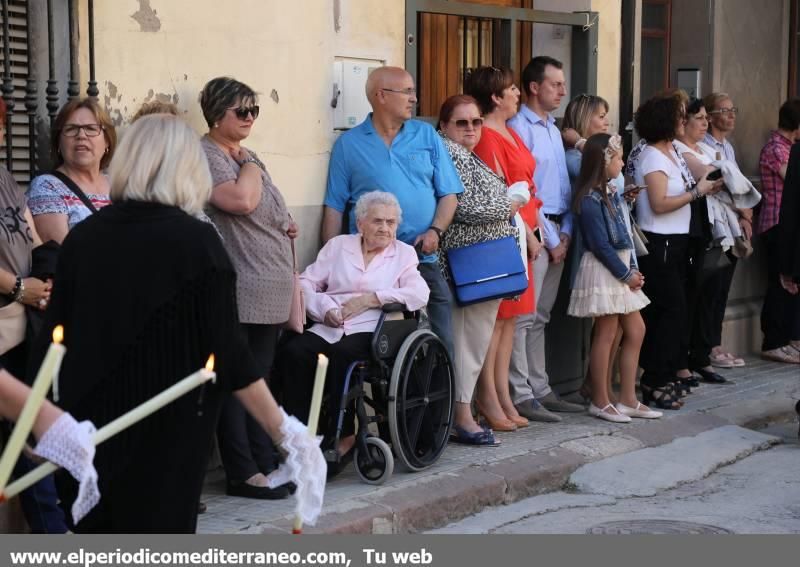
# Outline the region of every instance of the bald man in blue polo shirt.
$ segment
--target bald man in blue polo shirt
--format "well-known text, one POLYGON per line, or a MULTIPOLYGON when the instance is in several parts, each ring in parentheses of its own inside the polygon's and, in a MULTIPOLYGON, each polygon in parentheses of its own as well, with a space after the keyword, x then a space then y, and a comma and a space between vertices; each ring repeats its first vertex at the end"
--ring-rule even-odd
POLYGON ((356 232, 353 205, 363 193, 378 190, 390 192, 398 198, 402 212, 402 222, 396 235, 399 240, 418 247, 420 258, 419 270, 431 291, 427 310, 432 329, 443 341, 452 359, 453 345, 450 309, 451 293, 437 262, 437 252, 441 235, 451 223, 457 204, 457 195, 463 191, 463 186, 449 155, 440 138, 429 124, 412 119, 417 99, 413 78, 405 70, 395 67, 381 67, 370 74, 366 86, 366 94, 373 110, 361 124, 341 135, 333 147, 329 168, 322 226, 323 243, 342 232, 343 211, 350 205, 349 231, 356 232))

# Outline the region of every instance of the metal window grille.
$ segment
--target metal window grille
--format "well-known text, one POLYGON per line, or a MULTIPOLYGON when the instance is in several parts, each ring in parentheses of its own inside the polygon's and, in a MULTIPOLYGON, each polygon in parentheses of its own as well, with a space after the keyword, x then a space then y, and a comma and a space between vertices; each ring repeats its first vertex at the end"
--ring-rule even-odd
POLYGON ((94 0, 2 0, 0 12, 0 71, 2 75, 2 95, 7 107, 5 147, 0 152, 0 160, 23 187, 40 171, 49 167, 48 150, 51 124, 60 108, 66 101, 80 96, 78 77, 79 42, 78 3, 85 5, 88 19, 89 77, 86 95, 96 98, 98 94, 94 61, 94 0))

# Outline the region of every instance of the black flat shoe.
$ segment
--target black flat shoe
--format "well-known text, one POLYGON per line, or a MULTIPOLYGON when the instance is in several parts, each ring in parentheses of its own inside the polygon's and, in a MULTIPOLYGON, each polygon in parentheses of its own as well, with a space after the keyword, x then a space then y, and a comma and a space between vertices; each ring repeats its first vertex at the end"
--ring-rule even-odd
POLYGON ((699 376, 692 371, 692 375, 689 377, 682 379, 692 388, 696 388, 700 386, 700 380, 699 376))
POLYGON ((290 492, 285 484, 276 488, 263 487, 251 485, 244 482, 228 482, 226 485, 226 494, 230 496, 234 496, 246 498, 268 500, 278 500, 288 498, 290 492))
POLYGON ((355 444, 344 454, 339 456, 338 460, 336 462, 330 461, 326 461, 327 467, 326 479, 329 480, 339 475, 353 460, 356 445, 355 444))
POLYGON ((700 375, 703 381, 707 383, 718 384, 722 384, 728 382, 725 378, 719 374, 713 371, 709 371, 702 369, 696 369, 692 371, 700 375))

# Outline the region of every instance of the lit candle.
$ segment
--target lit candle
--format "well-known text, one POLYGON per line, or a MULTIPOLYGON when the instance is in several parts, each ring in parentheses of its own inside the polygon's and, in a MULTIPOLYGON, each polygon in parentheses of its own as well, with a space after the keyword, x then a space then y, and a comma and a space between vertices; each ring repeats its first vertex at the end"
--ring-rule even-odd
MULTIPOLYGON (((98 445, 157 411, 183 395, 209 381, 215 382, 217 375, 213 372, 214 364, 214 354, 209 357, 205 367, 192 374, 140 405, 124 414, 95 432, 94 437, 94 444, 98 445)), ((33 485, 40 480, 58 469, 57 465, 48 462, 43 464, 8 486, 5 490, 0 493, 0 502, 7 500, 33 485)))
POLYGON ((50 345, 22 410, 0 460, 0 494, 3 491, 33 426, 42 404, 51 385, 60 368, 66 349, 61 343, 63 339, 63 326, 59 325, 53 331, 53 341, 50 345))
MULTIPOLYGON (((307 427, 310 435, 315 438, 317 428, 328 364, 328 358, 319 353, 314 383, 307 427)), ((295 517, 292 531, 293 535, 302 533, 302 520, 298 513, 295 517)))

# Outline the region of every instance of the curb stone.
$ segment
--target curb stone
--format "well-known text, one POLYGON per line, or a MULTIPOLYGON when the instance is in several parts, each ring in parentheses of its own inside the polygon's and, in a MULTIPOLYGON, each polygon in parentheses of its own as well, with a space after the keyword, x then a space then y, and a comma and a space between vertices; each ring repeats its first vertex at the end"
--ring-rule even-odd
MULTIPOLYGON (((358 498, 325 511, 314 528, 303 529, 307 533, 342 534, 416 533, 442 526, 489 507, 507 504, 532 496, 563 489, 574 471, 581 466, 611 456, 600 454, 585 456, 572 450, 557 446, 483 465, 476 465, 459 471, 437 475, 423 483, 398 488, 383 496, 358 498)), ((732 406, 720 407, 654 423, 645 421, 613 431, 610 436, 623 436, 640 443, 629 443, 631 451, 640 444, 646 447, 656 447, 682 437, 694 436, 702 432, 728 425, 755 427, 779 420, 786 420, 796 417, 792 402, 761 399, 732 406)), ((291 518, 286 518, 264 527, 264 533, 291 529, 291 518)), ((611 453, 619 455, 618 444, 612 444, 611 453)), ((582 438, 591 443, 591 436, 582 438)))

